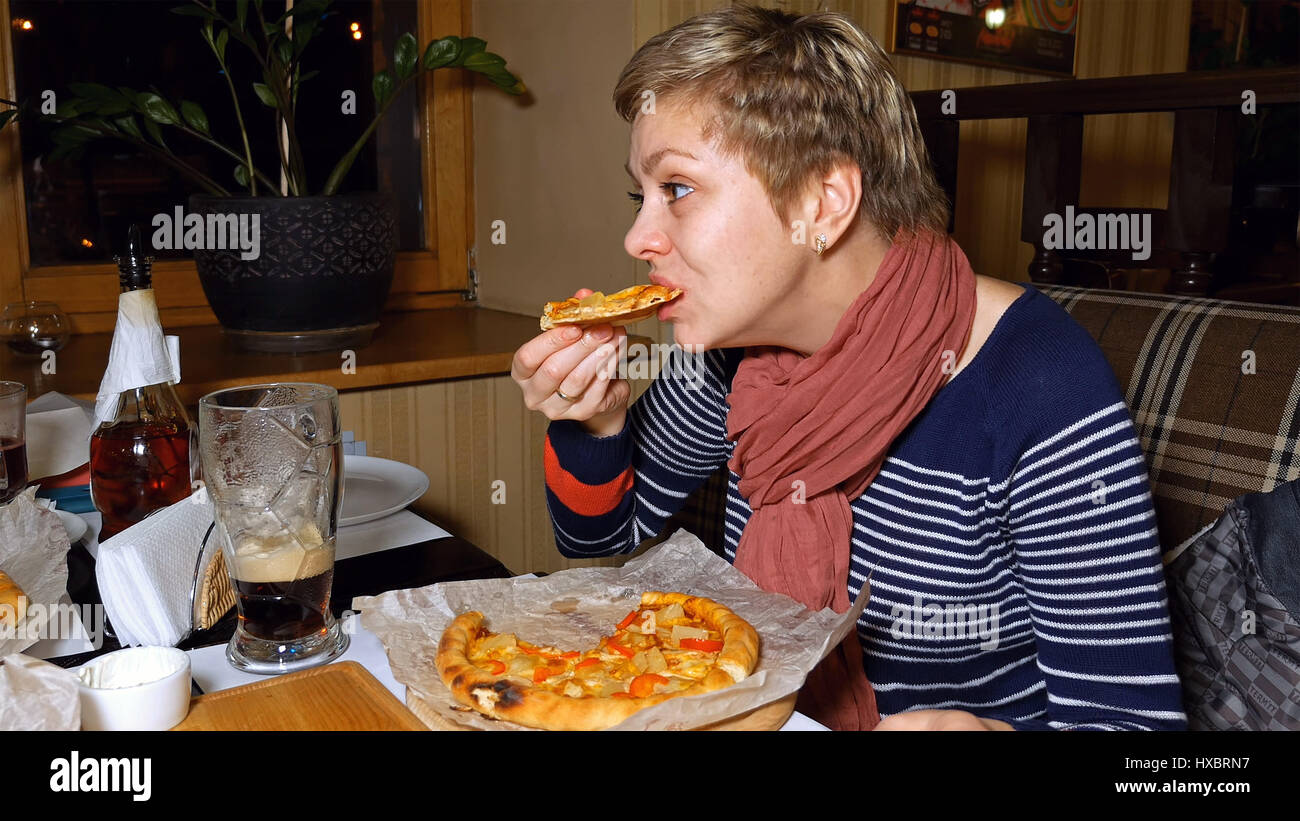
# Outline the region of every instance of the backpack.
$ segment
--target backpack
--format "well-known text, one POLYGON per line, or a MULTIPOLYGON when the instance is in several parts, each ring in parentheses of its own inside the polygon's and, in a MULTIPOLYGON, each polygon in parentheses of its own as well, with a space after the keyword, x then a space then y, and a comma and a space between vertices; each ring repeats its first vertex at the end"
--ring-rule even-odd
POLYGON ((1298 478, 1267 493, 1248 493, 1232 501, 1221 518, 1165 558, 1176 661, 1190 729, 1300 730, 1300 482, 1298 478))

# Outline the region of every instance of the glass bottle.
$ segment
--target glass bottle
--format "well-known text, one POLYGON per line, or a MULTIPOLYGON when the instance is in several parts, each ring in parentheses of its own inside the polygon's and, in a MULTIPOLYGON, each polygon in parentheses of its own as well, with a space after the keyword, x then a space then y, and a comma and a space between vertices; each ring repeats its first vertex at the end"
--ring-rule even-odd
MULTIPOLYGON (((99 536, 100 543, 153 513, 190 495, 192 490, 190 460, 192 423, 171 381, 124 390, 119 397, 114 417, 98 425, 90 440, 91 498, 103 521, 99 536)), ((138 226, 131 225, 126 256, 117 258, 122 295, 135 291, 151 291, 151 257, 144 257, 138 226)), ((151 308, 151 321, 161 327, 155 306, 151 308)), ((151 293, 145 298, 150 306, 154 305, 151 293)))

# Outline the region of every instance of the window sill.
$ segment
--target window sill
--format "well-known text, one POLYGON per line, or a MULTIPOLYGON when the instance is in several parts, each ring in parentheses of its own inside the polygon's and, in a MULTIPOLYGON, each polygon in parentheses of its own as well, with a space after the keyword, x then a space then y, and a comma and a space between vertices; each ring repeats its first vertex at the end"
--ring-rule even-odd
MULTIPOLYGON (((169 331, 181 337, 182 380, 176 390, 184 404, 194 405, 202 395, 218 389, 254 383, 283 381, 314 382, 332 385, 340 391, 509 373, 514 350, 540 332, 536 318, 471 306, 385 313, 370 345, 356 349, 354 372, 340 350, 295 355, 245 352, 236 348, 217 325, 181 327, 169 331)), ((112 333, 75 334, 57 355, 54 374, 43 374, 41 357, 19 356, 4 346, 0 347, 0 375, 27 384, 29 399, 51 391, 86 399, 94 399, 108 361, 112 333)))

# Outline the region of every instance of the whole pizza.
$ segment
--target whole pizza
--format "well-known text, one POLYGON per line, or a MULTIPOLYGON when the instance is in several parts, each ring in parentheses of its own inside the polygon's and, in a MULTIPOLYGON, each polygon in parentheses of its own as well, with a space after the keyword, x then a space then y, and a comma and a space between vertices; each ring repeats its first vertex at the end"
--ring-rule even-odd
POLYGON ((494 634, 485 627, 483 615, 475 610, 456 617, 445 630, 435 659, 439 675, 457 701, 487 716, 534 728, 558 730, 595 730, 615 726, 638 711, 671 698, 720 690, 744 679, 754 671, 759 658, 759 639, 753 627, 725 606, 706 598, 677 593, 645 592, 639 608, 631 612, 594 649, 579 651, 532 644, 509 634, 494 634))
POLYGON ((609 295, 597 291, 585 297, 573 297, 566 300, 546 303, 540 322, 541 329, 546 330, 563 325, 584 325, 601 324, 626 325, 654 314, 662 304, 667 303, 681 294, 681 290, 658 285, 640 285, 630 287, 609 295))

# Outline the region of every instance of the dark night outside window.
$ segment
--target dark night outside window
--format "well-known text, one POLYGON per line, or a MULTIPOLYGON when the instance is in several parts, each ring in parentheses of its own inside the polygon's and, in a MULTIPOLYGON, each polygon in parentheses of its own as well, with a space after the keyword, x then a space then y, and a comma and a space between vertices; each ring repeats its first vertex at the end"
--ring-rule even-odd
MULTIPOLYGON (((12 30, 18 99, 39 108, 43 92, 68 93, 69 83, 91 82, 156 91, 173 103, 189 99, 205 110, 214 138, 237 151, 243 151, 228 89, 216 61, 200 34, 198 19, 171 13, 183 0, 121 3, 104 0, 11 0, 11 18, 31 20, 30 30, 12 30)), ((155 214, 172 212, 202 190, 198 183, 126 143, 106 139, 90 144, 81 157, 47 162, 45 156, 54 147, 47 124, 24 124, 22 131, 22 154, 31 266, 107 263, 120 246, 132 221, 146 229, 155 214)), ((335 3, 303 60, 305 68, 320 73, 301 86, 297 122, 311 194, 318 193, 332 167, 372 120, 375 109, 371 85, 376 47, 389 56, 396 37, 407 30, 418 34, 414 0, 335 3), (356 114, 343 114, 343 91, 356 93, 356 114), (351 24, 356 23, 363 37, 355 39, 351 24)), ((395 195, 399 216, 399 251, 424 248, 418 89, 409 89, 398 98, 345 179, 340 193, 381 190, 395 195), (378 145, 394 147, 380 156, 378 145)), ((249 134, 255 165, 269 177, 280 180, 273 111, 257 99, 251 84, 262 79, 256 63, 243 47, 232 41, 226 52, 249 134)), ((235 194, 247 193, 234 180, 235 162, 220 152, 164 126, 164 137, 178 155, 235 194)), ((284 3, 266 2, 266 13, 272 20, 283 14, 284 3)), ((187 251, 153 251, 158 258, 184 258, 187 251)), ((222 3, 223 14, 233 19, 235 3, 222 3)))

